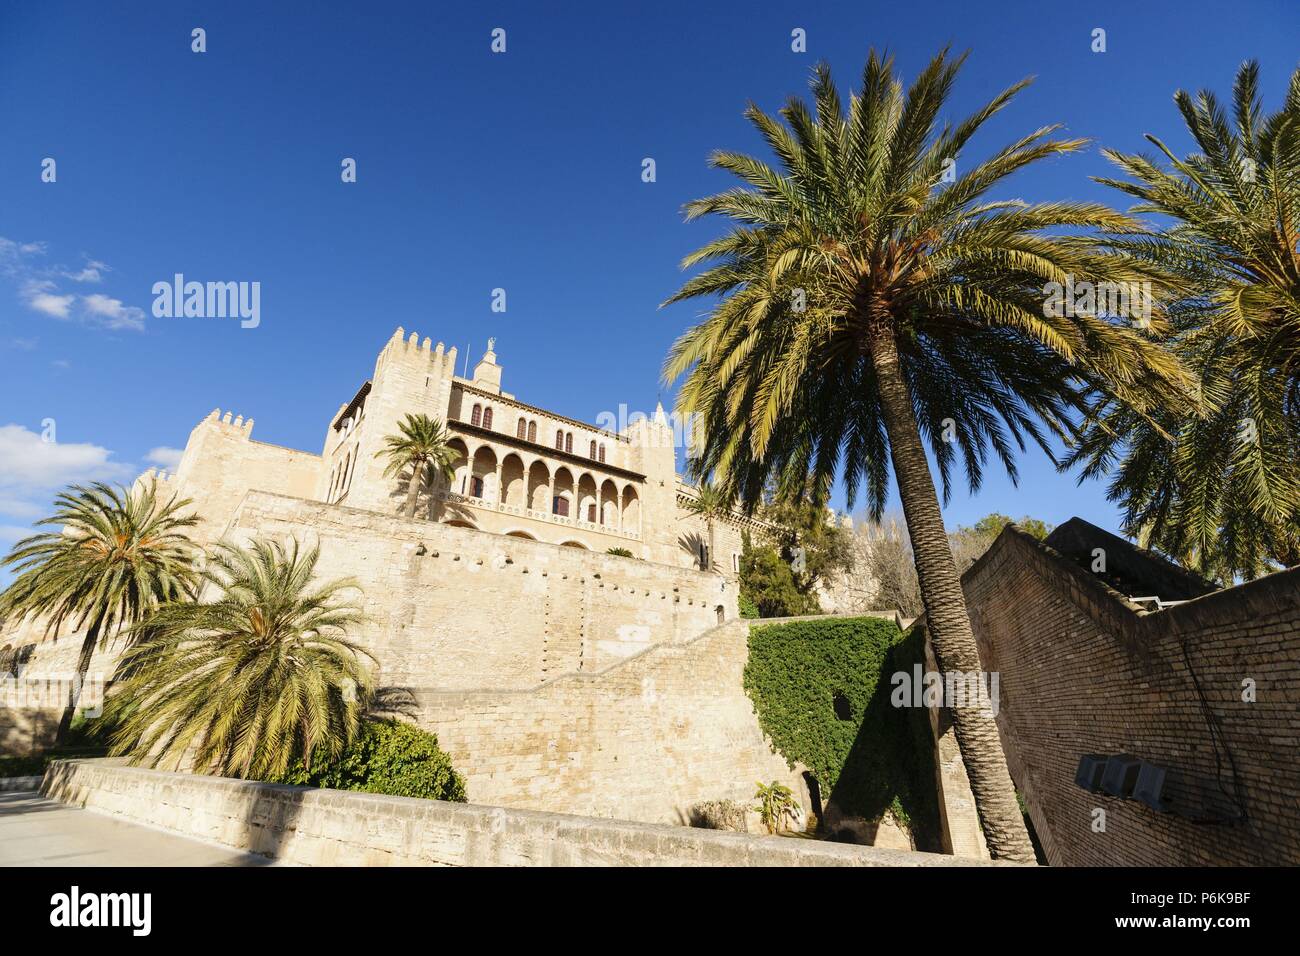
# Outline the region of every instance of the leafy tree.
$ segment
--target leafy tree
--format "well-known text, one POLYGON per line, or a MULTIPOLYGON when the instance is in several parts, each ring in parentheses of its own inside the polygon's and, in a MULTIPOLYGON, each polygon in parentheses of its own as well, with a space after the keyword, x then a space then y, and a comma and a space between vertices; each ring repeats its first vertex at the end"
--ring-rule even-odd
MULTIPOLYGON (((851 501, 863 485, 873 517, 883 512, 892 468, 907 520, 935 651, 945 670, 979 670, 979 659, 925 451, 927 437, 947 495, 953 463, 959 453, 972 491, 978 488, 989 449, 1015 478, 1013 447, 1029 438, 1051 455, 1050 435, 1069 436, 1083 387, 1121 396, 1141 408, 1164 395, 1180 369, 1138 329, 1092 311, 1046 309, 1043 288, 1052 281, 1159 282, 1160 273, 1129 257, 1104 254, 1077 230, 1125 231, 1137 224, 1101 204, 987 198, 1009 175, 1042 159, 1075 152, 1084 141, 1051 139, 1056 126, 1035 130, 981 162, 964 152, 969 139, 1029 82, 1016 83, 964 120, 940 127, 937 122, 964 58, 942 51, 904 92, 891 61, 870 53, 859 90, 845 106, 825 64, 815 68, 812 108, 794 98, 780 111, 785 124, 750 105, 746 113, 777 158, 780 168, 736 152, 716 152, 711 163, 738 176, 744 185, 686 205, 687 219, 720 213, 734 227, 684 259, 684 267, 708 264, 668 301, 720 296, 708 317, 676 341, 663 368, 667 381, 682 377, 678 414, 699 416, 704 440, 693 467, 742 503, 754 503, 772 479, 785 491, 842 477, 851 501)), ((954 712, 955 725, 990 851, 997 858, 1034 860, 991 713, 971 708, 954 712)))
POLYGON ((980 519, 969 529, 957 529, 961 532, 967 531, 974 536, 987 542, 986 547, 991 544, 1008 524, 1016 523, 1017 527, 1041 541, 1046 539, 1054 527, 1039 519, 1025 516, 1016 521, 1000 513, 992 513, 980 519))
MULTIPOLYGON (((77 629, 86 628, 77 661, 78 688, 84 687, 94 652, 163 604, 189 598, 198 579, 195 564, 198 552, 184 532, 198 523, 196 516, 179 514, 190 501, 159 498, 156 481, 127 490, 100 483, 69 488, 56 497, 54 513, 36 524, 60 529, 42 532, 19 540, 2 563, 16 571, 15 579, 0 597, 0 619, 45 617, 47 633, 56 633, 65 622, 77 629)), ((57 731, 57 743, 65 743, 79 702, 79 689, 70 698, 57 731)))
POLYGON ((820 613, 820 608, 815 598, 801 591, 796 582, 789 563, 771 546, 746 546, 742 553, 739 580, 741 602, 748 601, 757 611, 757 617, 781 617, 820 613))
POLYGON ((407 414, 398 426, 399 432, 385 437, 385 447, 376 453, 376 457, 384 457, 387 462, 384 472, 385 477, 397 477, 409 470, 405 509, 407 517, 414 517, 419 489, 423 483, 440 477, 449 482, 454 475, 457 452, 449 445, 450 435, 442 422, 422 414, 407 414))
POLYGON ((1068 463, 1083 463, 1085 477, 1111 473, 1109 496, 1124 506, 1125 532, 1204 574, 1226 580, 1254 577, 1283 565, 1300 564, 1300 255, 1296 254, 1300 219, 1300 69, 1292 75, 1282 109, 1265 115, 1258 98, 1258 65, 1252 61, 1240 66, 1229 111, 1207 90, 1194 95, 1180 89, 1173 98, 1199 151, 1179 159, 1158 137, 1146 136, 1162 156, 1130 155, 1108 150, 1106 154, 1131 180, 1099 179, 1139 200, 1134 211, 1156 214, 1171 225, 1113 239, 1114 248, 1177 276, 1179 295, 1169 308, 1172 325, 1164 341, 1192 372, 1196 388, 1182 403, 1171 403, 1164 413, 1148 418, 1103 396, 1094 405, 1090 430, 1068 463))
POLYGON ((819 584, 848 569, 851 563, 849 532, 825 505, 823 496, 773 497, 761 510, 761 517, 776 528, 775 543, 781 554, 790 564, 797 587, 803 594, 811 594, 819 584))
POLYGON ((111 750, 149 763, 178 765, 188 757, 200 771, 253 779, 280 777, 294 761, 310 762, 311 754, 333 759, 352 741, 372 691, 366 651, 346 636, 363 620, 357 609, 341 600, 341 592, 357 587, 349 580, 313 583, 319 550, 258 540, 244 548, 222 543, 210 554, 203 581, 222 593, 211 602, 165 604, 135 627, 142 640, 125 655, 104 715, 115 725, 111 750))

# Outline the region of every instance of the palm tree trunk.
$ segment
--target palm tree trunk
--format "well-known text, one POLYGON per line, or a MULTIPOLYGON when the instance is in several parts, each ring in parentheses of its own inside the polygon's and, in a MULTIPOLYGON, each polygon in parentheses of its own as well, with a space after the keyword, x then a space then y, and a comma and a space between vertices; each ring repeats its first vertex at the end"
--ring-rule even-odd
POLYGON ((405 508, 407 517, 414 519, 421 476, 423 471, 423 462, 412 462, 412 474, 408 486, 407 498, 405 508))
POLYGON ((77 668, 78 683, 71 694, 62 716, 56 732, 55 745, 64 745, 70 731, 71 723, 78 707, 88 674, 92 658, 98 643, 102 620, 98 619, 89 627, 79 653, 77 668))
MULTIPOLYGON (((897 483, 910 537, 928 628, 941 671, 977 672, 982 669, 967 610, 906 382, 902 376, 892 327, 882 322, 873 324, 871 353, 897 483)), ((994 718, 985 706, 951 707, 951 715, 988 847, 993 858, 1032 863, 1036 860, 1019 807, 994 718)))
POLYGON ((715 523, 711 516, 707 522, 707 531, 709 540, 708 544, 707 565, 704 569, 706 571, 712 571, 714 564, 715 542, 715 523))

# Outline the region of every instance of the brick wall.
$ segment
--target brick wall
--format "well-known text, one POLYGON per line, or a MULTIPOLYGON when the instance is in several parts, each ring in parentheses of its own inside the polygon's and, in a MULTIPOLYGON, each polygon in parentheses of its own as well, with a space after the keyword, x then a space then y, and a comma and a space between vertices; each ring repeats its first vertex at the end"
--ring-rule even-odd
POLYGON ((1023 793, 1049 863, 1057 865, 1295 864, 1300 861, 1300 570, 1279 573, 1232 589, 1214 592, 1160 612, 1145 612, 1076 563, 1013 528, 1005 531, 986 555, 964 576, 963 582, 984 667, 1001 675, 999 726, 1013 777, 1023 793), (1080 755, 1132 753, 1169 770, 1168 790, 1187 814, 1207 822, 1235 812, 1229 755, 1235 761, 1240 799, 1249 819, 1237 824, 1202 822, 1078 788, 1073 780, 1080 755), (1223 731, 1225 744, 1216 755, 1193 673, 1223 731), (1243 680, 1255 682, 1257 702, 1243 702, 1243 680), (1094 809, 1106 811, 1105 832, 1093 832, 1094 809))

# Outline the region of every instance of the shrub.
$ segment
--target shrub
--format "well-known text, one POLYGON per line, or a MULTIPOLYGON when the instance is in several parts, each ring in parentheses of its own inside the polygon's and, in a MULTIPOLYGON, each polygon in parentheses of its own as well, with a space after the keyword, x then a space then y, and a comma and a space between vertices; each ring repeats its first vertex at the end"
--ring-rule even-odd
POLYGON ((780 831, 784 822, 788 819, 794 821, 799 808, 794 799, 791 789, 773 780, 768 786, 758 782, 755 797, 759 802, 754 808, 770 835, 780 831))
POLYGON ((752 598, 747 591, 743 590, 739 593, 738 600, 738 607, 740 618, 753 619, 760 617, 759 609, 752 598))
POLYGON ((924 636, 915 628, 903 635, 892 621, 873 618, 830 618, 752 627, 744 683, 765 733, 793 769, 796 762, 809 769, 826 801, 840 813, 876 821, 889 809, 911 830, 919 848, 937 848, 938 816, 928 712, 922 708, 894 708, 890 702, 890 674, 909 670, 921 657, 924 636))
POLYGON ((613 548, 609 548, 606 553, 609 555, 632 558, 634 556, 633 552, 626 548, 620 547, 615 547, 613 548))
POLYGON ((273 782, 391 795, 464 802, 466 798, 464 779, 455 771, 448 755, 439 748, 436 736, 411 725, 393 720, 372 720, 364 723, 359 733, 336 760, 314 764, 310 770, 299 763, 293 764, 285 776, 273 782))
POLYGON ((718 800, 698 803, 689 809, 688 814, 690 826, 696 828, 747 832, 746 807, 731 800, 718 800))

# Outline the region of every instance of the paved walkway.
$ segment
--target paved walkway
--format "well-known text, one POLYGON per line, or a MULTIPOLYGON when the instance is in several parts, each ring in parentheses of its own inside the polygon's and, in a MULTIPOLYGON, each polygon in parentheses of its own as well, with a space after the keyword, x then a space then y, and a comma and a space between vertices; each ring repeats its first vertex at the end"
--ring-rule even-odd
POLYGON ((0 866, 265 866, 272 862, 264 858, 218 847, 65 805, 44 798, 34 792, 0 792, 0 866))

